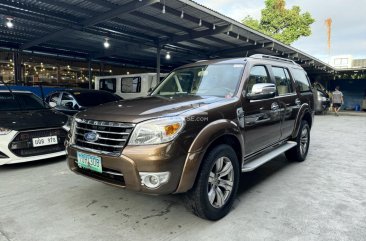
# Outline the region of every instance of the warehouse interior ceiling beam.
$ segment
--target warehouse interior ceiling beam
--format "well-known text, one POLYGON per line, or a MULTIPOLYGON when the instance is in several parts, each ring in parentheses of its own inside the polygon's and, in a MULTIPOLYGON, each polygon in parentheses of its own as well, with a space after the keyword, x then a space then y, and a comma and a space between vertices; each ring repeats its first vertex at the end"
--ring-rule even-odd
POLYGON ((27 49, 33 46, 38 45, 42 43, 47 41, 69 33, 72 29, 79 30, 92 26, 110 19, 127 13, 135 11, 141 8, 161 1, 159 0, 146 0, 144 1, 133 1, 127 4, 126 4, 102 14, 94 16, 82 21, 79 25, 73 25, 68 28, 61 29, 51 34, 49 34, 40 38, 24 44, 19 48, 22 50, 27 49))
POLYGON ((20 0, 1 0, 0 5, 0 20, 4 22, 8 16, 13 18, 14 28, 7 28, 4 24, 0 25, 0 48, 7 48, 19 52, 60 56, 67 58, 81 58, 87 61, 102 61, 120 64, 136 64, 136 67, 142 66, 152 68, 161 69, 165 71, 181 65, 202 59, 206 59, 249 56, 253 54, 263 54, 292 59, 307 70, 326 74, 334 72, 334 68, 310 55, 258 32, 230 18, 190 0, 128 0, 118 1, 92 0, 64 1, 42 0, 38 1, 20 0), (111 46, 106 49, 103 45, 107 38, 111 46), (172 59, 164 59, 168 52, 172 59))

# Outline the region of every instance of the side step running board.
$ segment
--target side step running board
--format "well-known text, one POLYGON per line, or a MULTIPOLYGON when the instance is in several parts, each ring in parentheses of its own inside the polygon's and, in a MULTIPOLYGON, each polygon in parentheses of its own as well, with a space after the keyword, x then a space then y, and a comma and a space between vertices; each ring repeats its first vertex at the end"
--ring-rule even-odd
POLYGON ((264 164, 283 153, 288 150, 296 146, 297 144, 298 143, 291 141, 289 141, 284 144, 276 148, 270 152, 261 156, 260 156, 252 161, 243 165, 242 168, 242 172, 249 172, 254 170, 260 166, 264 164))

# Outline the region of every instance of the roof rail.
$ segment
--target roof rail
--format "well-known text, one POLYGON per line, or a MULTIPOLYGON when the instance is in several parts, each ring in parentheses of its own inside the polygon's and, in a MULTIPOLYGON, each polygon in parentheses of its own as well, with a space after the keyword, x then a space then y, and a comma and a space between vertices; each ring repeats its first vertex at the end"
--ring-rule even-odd
POLYGON ((291 63, 295 65, 299 65, 298 66, 300 65, 298 64, 294 61, 289 59, 279 57, 268 55, 258 54, 257 54, 249 56, 252 58, 260 59, 264 59, 275 60, 291 63))

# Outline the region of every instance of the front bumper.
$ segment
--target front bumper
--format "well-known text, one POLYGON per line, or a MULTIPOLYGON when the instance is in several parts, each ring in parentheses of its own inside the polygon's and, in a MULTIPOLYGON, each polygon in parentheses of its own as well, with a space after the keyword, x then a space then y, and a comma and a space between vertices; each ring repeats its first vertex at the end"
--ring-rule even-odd
POLYGON ((50 158, 62 156, 66 155, 66 151, 65 150, 47 154, 30 156, 26 157, 21 157, 16 155, 9 149, 9 145, 19 132, 17 131, 13 131, 9 133, 10 134, 0 136, 0 152, 4 154, 5 155, 4 157, 0 157, 0 165, 11 164, 28 162, 32 161, 36 161, 50 158))
POLYGON ((105 183, 120 187, 151 194, 167 194, 174 193, 178 186, 187 154, 182 149, 180 144, 172 141, 171 143, 147 146, 126 146, 120 156, 116 157, 96 153, 74 146, 70 146, 67 148, 68 152, 68 164, 71 170, 76 173, 105 183), (101 157, 102 162, 103 174, 80 168, 77 163, 77 152, 80 152, 101 157), (163 184, 155 189, 150 189, 143 185, 141 181, 140 172, 169 172, 170 176, 168 182, 163 184))

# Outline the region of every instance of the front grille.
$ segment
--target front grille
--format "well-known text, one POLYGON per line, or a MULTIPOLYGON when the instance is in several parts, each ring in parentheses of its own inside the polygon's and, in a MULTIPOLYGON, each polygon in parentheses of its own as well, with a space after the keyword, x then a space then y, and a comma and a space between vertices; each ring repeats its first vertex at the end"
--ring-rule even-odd
POLYGON ((97 153, 101 153, 114 156, 119 156, 126 144, 132 132, 135 125, 133 124, 102 121, 87 120, 83 120, 77 119, 75 123, 74 142, 76 146, 89 151, 97 153), (87 133, 96 133, 98 137, 96 141, 90 141, 86 140, 85 135, 87 133))
POLYGON ((58 152, 65 150, 64 142, 67 136, 67 132, 61 128, 56 129, 46 129, 42 130, 24 131, 19 132, 13 140, 9 145, 9 149, 11 150, 14 155, 21 157, 25 157, 48 154, 58 152), (57 142, 58 144, 47 146, 33 147, 33 143, 32 139, 35 138, 47 137, 50 136, 57 136, 58 141, 57 142))

